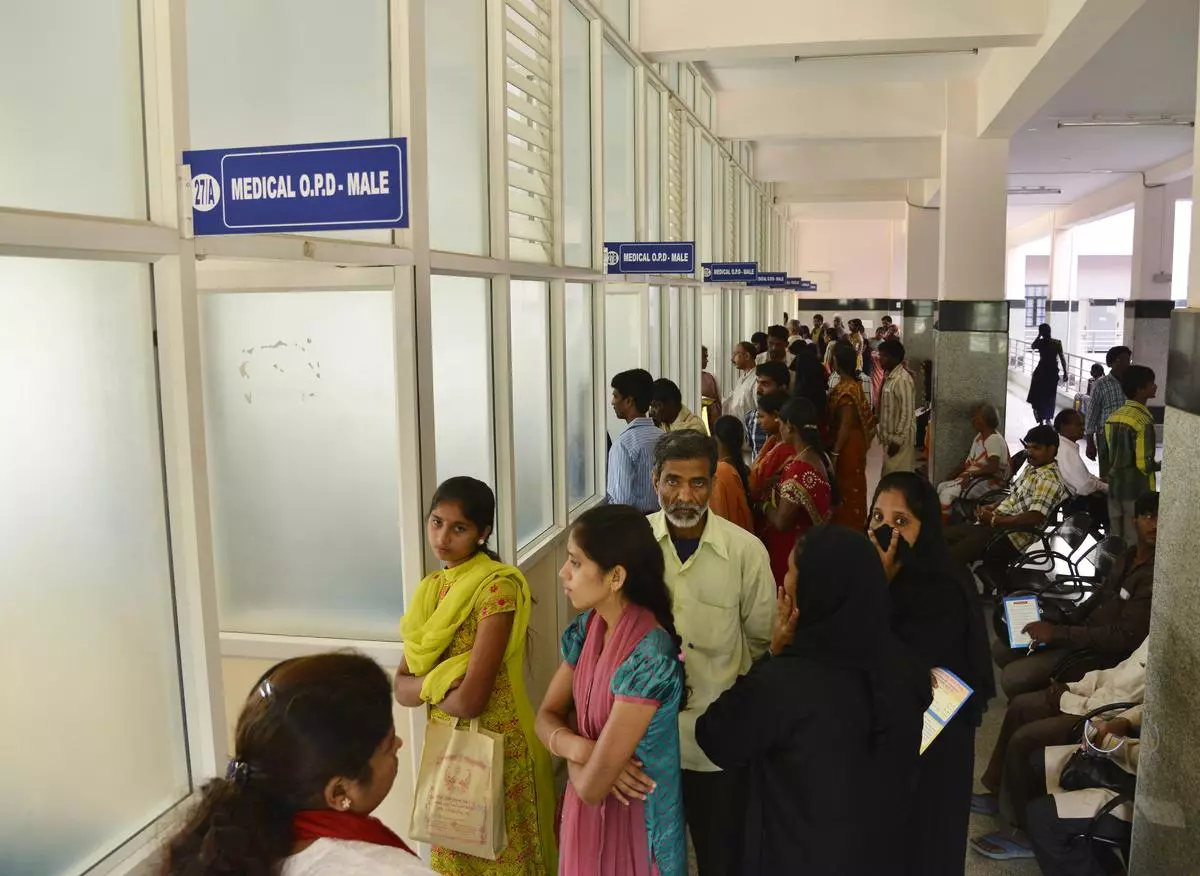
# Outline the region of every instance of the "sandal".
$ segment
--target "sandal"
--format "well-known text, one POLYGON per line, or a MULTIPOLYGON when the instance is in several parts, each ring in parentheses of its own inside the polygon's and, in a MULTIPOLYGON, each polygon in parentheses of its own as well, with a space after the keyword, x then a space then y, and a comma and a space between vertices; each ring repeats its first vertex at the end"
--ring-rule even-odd
POLYGON ((994 793, 974 793, 971 795, 970 810, 973 814, 988 816, 995 816, 999 815, 999 810, 998 795, 994 793))
POLYGON ((1032 859, 1036 856, 1032 848, 1011 837, 998 833, 993 833, 984 836, 971 839, 970 844, 974 851, 991 860, 1001 860, 1032 859))

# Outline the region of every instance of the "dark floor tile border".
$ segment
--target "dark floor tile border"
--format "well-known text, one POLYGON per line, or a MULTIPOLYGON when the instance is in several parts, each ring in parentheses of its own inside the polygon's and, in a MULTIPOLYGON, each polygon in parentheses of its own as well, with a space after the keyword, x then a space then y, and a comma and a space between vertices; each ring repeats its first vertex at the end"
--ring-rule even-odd
POLYGON ((1079 308, 1079 301, 1051 300, 1047 302, 1047 309, 1051 312, 1078 312, 1079 308))
POLYGON ((1138 300, 1125 302, 1125 316, 1136 318, 1171 318, 1176 311, 1174 301, 1168 300, 1138 300))
POLYGON ((944 332, 989 332, 1008 333, 1010 307, 1006 300, 996 301, 954 301, 947 300, 939 302, 936 330, 944 332))
POLYGON ((903 316, 908 317, 930 317, 934 315, 937 304, 937 300, 905 300, 903 303, 903 316))
POLYGON ((841 310, 861 311, 866 310, 890 311, 895 312, 901 310, 905 301, 901 299, 813 299, 799 298, 797 302, 798 311, 810 311, 814 310, 829 311, 823 314, 827 320, 831 319, 832 313, 841 310))

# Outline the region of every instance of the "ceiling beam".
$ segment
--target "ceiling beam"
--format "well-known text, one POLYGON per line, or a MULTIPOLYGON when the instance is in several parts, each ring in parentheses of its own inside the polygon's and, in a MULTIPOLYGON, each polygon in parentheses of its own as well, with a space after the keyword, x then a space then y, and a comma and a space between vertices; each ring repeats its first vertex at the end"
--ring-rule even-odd
POLYGON ((945 87, 943 82, 881 82, 730 91, 719 92, 717 96, 717 132, 723 139, 758 140, 778 138, 803 139, 876 139, 941 137, 945 119, 945 87))
POLYGON ((790 219, 802 221, 821 220, 870 220, 875 219, 904 220, 907 207, 900 201, 858 201, 854 202, 796 203, 788 205, 788 215, 790 219))
POLYGON ((639 49, 657 61, 724 61, 750 58, 903 51, 942 51, 1036 44, 1045 24, 1046 0, 904 0, 843 0, 837 4, 822 0, 741 0, 733 8, 727 0, 640 0, 639 49))
POLYGON ((756 147, 754 157, 755 176, 762 181, 815 183, 830 180, 909 179, 938 176, 940 169, 940 141, 936 138, 904 139, 898 138, 877 140, 815 140, 795 142, 781 141, 762 141, 756 147))
POLYGON ((1146 0, 1048 0, 1049 6, 1045 31, 1034 47, 1000 48, 990 53, 978 78, 978 133, 986 137, 1010 137, 1055 96, 1129 19, 1146 0))

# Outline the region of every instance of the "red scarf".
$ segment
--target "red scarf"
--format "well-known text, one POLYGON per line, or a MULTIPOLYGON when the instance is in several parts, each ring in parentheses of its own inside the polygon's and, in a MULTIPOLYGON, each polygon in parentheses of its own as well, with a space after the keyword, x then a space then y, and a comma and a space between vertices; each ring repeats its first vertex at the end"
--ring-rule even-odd
POLYGON ((323 838, 357 841, 399 848, 415 855, 401 838, 376 818, 358 813, 327 809, 298 811, 293 817, 293 842, 313 841, 323 838))

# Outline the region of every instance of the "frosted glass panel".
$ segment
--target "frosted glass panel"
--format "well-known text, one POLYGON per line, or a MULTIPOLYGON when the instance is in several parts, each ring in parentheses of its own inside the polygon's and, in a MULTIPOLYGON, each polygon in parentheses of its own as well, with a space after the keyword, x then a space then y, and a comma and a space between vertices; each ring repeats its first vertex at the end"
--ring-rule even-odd
POLYGON ((145 219, 146 209, 138 1, 131 0, 30 0, 4 4, 0 29, 0 149, 0 206, 145 219))
POLYGON ((646 85, 647 197, 647 240, 654 241, 660 240, 662 142, 661 131, 661 106, 662 96, 656 87, 646 85))
POLYGON ((617 32, 627 39, 630 35, 630 13, 631 7, 630 0, 603 0, 603 13, 617 32))
POLYGON ((595 409, 593 355, 592 287, 586 284, 566 283, 565 288, 565 338, 566 360, 565 369, 568 497, 572 508, 595 493, 595 409))
POLYGON ((523 547, 553 524, 553 464, 551 442, 549 299, 548 283, 513 280, 510 285, 510 328, 513 390, 513 421, 515 425, 516 527, 518 548, 523 547))
MULTIPOLYGON (((336 4, 320 0, 204 0, 187 3, 187 49, 191 147, 196 149, 258 145, 303 143, 389 137, 390 133, 389 68, 388 43, 388 0, 365 0, 336 4)), ((346 232, 318 232, 313 234, 386 242, 392 238, 389 229, 358 229, 346 232)))
POLYGON ((614 242, 635 240, 635 153, 634 130, 634 72, 632 66, 606 41, 603 48, 604 194, 605 240, 614 242))
POLYGON ((571 3, 561 5, 563 44, 562 48, 563 182, 563 227, 565 260, 568 265, 591 266, 593 257, 592 228, 590 33, 588 21, 571 3))
MULTIPOLYGON (((641 342, 643 327, 642 298, 640 294, 622 293, 608 293, 605 297, 605 387, 609 386, 614 375, 622 371, 641 367, 641 342)), ((608 434, 615 440, 626 425, 615 417, 611 405, 606 405, 608 434)), ((611 391, 605 388, 605 399, 609 398, 611 391)))
POLYGON ((765 330, 766 326, 759 324, 757 313, 757 301, 754 292, 743 292, 743 340, 749 341, 754 333, 765 330))
POLYGON ((713 176, 713 143, 705 137, 700 140, 697 175, 698 233, 697 245, 701 262, 714 260, 713 243, 714 219, 713 176))
POLYGON ((649 336, 648 369, 655 377, 663 376, 662 331, 662 286, 650 286, 648 298, 648 332, 649 336))
POLYGON ((17 876, 80 872, 190 793, 166 526, 148 266, 135 264, 0 258, 0 480, 4 495, 0 507, 0 786, 7 790, 0 802, 0 871, 17 876))
POLYGON ((489 243, 487 202, 488 190, 488 161, 486 83, 486 33, 484 0, 439 0, 426 4, 426 53, 428 92, 428 141, 430 246, 434 249, 487 255, 489 243))
POLYGON ((492 411, 490 300, 488 280, 480 278, 434 275, 431 279, 431 331, 437 476, 439 482, 456 475, 469 475, 494 486, 494 433, 492 411))
POLYGON ((207 293, 201 297, 204 388, 216 571, 222 629, 228 631, 383 640, 396 638, 403 608, 400 578, 397 435, 391 292, 207 293))
POLYGON ((682 344, 681 291, 679 287, 669 287, 668 300, 668 321, 667 334, 669 341, 669 356, 666 374, 686 391, 683 379, 681 348, 682 344))

